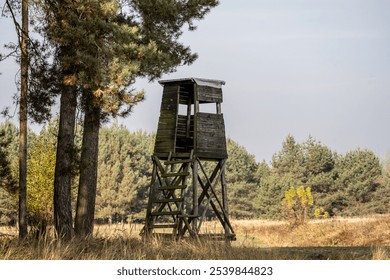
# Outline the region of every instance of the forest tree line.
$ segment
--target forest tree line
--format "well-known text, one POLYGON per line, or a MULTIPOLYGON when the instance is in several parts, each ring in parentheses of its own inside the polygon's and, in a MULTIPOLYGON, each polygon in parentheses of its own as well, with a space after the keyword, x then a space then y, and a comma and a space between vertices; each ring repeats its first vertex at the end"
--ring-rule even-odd
MULTIPOLYGON (((226 140, 229 158, 226 165, 229 211, 232 218, 243 219, 253 219, 257 218, 282 219, 281 202, 286 191, 292 186, 303 186, 312 188, 315 207, 321 207, 332 216, 355 216, 389 212, 390 200, 390 179, 388 165, 382 162, 372 151, 365 149, 356 149, 344 154, 338 154, 312 137, 301 143, 297 142, 292 135, 288 135, 282 144, 281 150, 273 155, 271 162, 257 162, 254 156, 238 143, 230 139, 226 140)), ((141 131, 131 132, 126 127, 116 123, 100 128, 95 222, 103 223, 139 221, 144 218, 152 169, 151 156, 153 152, 155 134, 141 131)), ((53 222, 53 187, 58 127, 58 119, 53 119, 43 128, 39 134, 29 131, 28 167, 27 184, 29 224, 38 228, 53 222)), ((18 142, 18 128, 9 121, 0 124, 0 224, 14 224, 17 219, 17 198, 18 164, 17 150, 18 142)), ((72 173, 72 204, 76 203, 78 172, 82 134, 81 126, 77 126, 75 140, 74 169, 72 173)))

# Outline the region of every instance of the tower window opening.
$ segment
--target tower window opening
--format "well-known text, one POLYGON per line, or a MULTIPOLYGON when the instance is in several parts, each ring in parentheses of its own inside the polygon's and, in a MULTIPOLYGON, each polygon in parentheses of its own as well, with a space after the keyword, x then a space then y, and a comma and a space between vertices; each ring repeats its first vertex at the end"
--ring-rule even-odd
POLYGON ((217 113, 216 108, 216 104, 214 103, 202 103, 200 104, 199 105, 199 112, 206 113, 216 114, 217 113))

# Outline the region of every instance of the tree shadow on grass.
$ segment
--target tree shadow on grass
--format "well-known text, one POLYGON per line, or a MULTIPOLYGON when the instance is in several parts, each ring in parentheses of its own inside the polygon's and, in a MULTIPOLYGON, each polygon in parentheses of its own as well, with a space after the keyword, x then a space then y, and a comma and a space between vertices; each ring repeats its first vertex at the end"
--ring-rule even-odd
POLYGON ((352 246, 350 247, 281 247, 259 248, 235 248, 236 250, 240 250, 237 255, 247 256, 251 256, 255 259, 284 260, 362 260, 385 259, 389 259, 390 255, 390 247, 380 247, 380 248, 365 246, 352 246))

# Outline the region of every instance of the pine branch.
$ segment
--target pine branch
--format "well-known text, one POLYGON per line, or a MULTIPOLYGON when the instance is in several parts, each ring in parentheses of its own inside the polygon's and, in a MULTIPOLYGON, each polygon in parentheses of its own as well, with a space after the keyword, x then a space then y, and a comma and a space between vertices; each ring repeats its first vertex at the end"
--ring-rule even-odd
MULTIPOLYGON (((10 0, 6 0, 5 6, 6 5, 7 6, 9 10, 17 33, 18 43, 19 48, 21 48, 21 37, 24 32, 21 27, 17 19, 10 2, 8 1, 10 0)), ((33 54, 38 56, 39 58, 41 52, 39 49, 39 44, 30 37, 28 33, 26 34, 28 41, 28 45, 32 46, 33 54)), ((10 53, 4 56, 0 55, 0 62, 14 55, 19 50, 15 49, 10 53)), ((44 62, 44 58, 41 58, 42 62, 44 62)), ((29 63, 30 65, 30 60, 29 63)))
MULTIPOLYGON (((12 19, 14 23, 15 28, 18 36, 18 44, 20 48, 21 46, 21 37, 22 29, 20 25, 16 19, 16 17, 13 10, 11 5, 9 1, 10 0, 6 0, 6 4, 11 14, 12 19)), ((28 37, 28 34, 27 35, 28 37)))
POLYGON ((14 50, 6 55, 4 55, 0 54, 0 62, 3 61, 12 56, 16 53, 17 53, 17 49, 14 50))

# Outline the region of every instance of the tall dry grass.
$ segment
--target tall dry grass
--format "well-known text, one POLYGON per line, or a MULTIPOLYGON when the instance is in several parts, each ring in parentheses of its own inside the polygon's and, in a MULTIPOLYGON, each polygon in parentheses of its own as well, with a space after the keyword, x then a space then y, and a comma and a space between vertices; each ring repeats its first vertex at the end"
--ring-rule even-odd
POLYGON ((291 228, 287 223, 281 222, 255 221, 235 221, 232 226, 236 229, 242 243, 252 246, 267 247, 289 247, 296 246, 300 247, 317 246, 362 246, 379 247, 390 246, 390 216, 376 216, 361 218, 345 219, 339 218, 324 220, 311 221, 299 227, 291 228))
MULTIPOLYGON (((142 225, 132 224, 96 226, 93 238, 85 239, 74 239, 69 242, 57 241, 51 231, 45 238, 21 240, 17 240, 17 232, 15 228, 9 227, 0 227, 0 259, 38 259, 53 260, 64 259, 87 260, 104 260, 127 259, 141 260, 188 259, 376 259, 390 259, 390 216, 378 216, 365 218, 345 219, 332 219, 321 221, 312 221, 302 226, 292 229, 287 223, 257 220, 241 221, 233 221, 232 223, 237 235, 237 240, 231 243, 202 240, 202 241, 191 240, 167 241, 156 239, 147 242, 142 240, 139 235, 142 225)), ((204 232, 219 232, 218 223, 209 222, 203 225, 204 232)))

